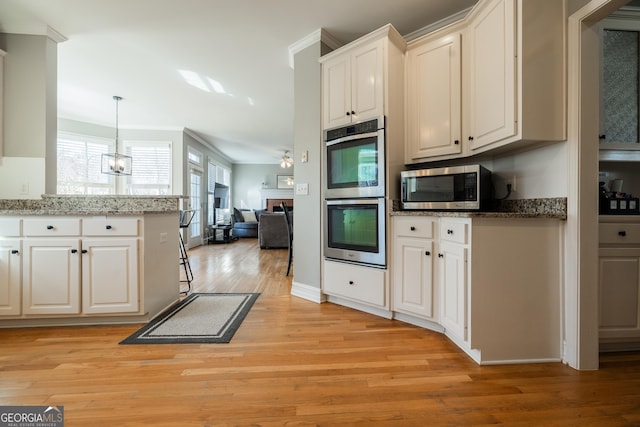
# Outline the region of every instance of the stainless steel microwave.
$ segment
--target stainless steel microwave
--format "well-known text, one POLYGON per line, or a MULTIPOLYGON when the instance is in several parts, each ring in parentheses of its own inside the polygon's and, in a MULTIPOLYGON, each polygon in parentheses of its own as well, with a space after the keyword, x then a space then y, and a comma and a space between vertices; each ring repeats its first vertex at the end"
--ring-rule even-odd
POLYGON ((403 209, 412 210, 489 210, 492 200, 492 192, 491 172, 479 164, 471 165, 426 169, 405 171, 401 172, 401 203, 403 209))

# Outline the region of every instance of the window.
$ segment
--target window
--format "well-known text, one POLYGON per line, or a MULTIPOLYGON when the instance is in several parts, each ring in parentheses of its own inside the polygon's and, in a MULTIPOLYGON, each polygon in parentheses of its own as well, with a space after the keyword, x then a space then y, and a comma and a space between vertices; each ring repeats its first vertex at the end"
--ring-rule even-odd
POLYGON ((172 154, 171 143, 167 142, 125 142, 124 147, 127 155, 132 156, 133 160, 132 175, 127 178, 125 193, 135 195, 167 195, 171 194, 172 167, 172 154))
POLYGON ((190 189, 189 198, 191 209, 195 211, 189 228, 190 231, 189 238, 192 239, 198 238, 201 234, 201 209, 202 173, 196 170, 192 170, 190 174, 190 189))
POLYGON ((114 141, 77 135, 59 135, 57 145, 57 194, 79 194, 98 195, 121 194, 144 195, 166 195, 171 194, 172 170, 172 150, 170 142, 124 142, 124 152, 133 157, 132 176, 117 178, 100 172, 101 154, 114 152, 114 141))
POLYGON ((59 137, 57 143, 57 194, 79 194, 100 195, 115 194, 115 181, 113 176, 100 173, 101 154, 113 152, 113 141, 84 137, 59 137))
POLYGON ((203 154, 191 147, 189 147, 188 150, 188 160, 189 162, 202 167, 203 163, 203 156, 201 155, 203 154))

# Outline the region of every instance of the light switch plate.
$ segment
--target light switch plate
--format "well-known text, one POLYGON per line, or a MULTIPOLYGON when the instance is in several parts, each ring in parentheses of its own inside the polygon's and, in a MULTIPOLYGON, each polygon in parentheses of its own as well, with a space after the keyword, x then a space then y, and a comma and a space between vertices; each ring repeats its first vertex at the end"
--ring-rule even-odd
POLYGON ((296 195, 308 195, 309 189, 308 183, 297 183, 296 186, 296 195))

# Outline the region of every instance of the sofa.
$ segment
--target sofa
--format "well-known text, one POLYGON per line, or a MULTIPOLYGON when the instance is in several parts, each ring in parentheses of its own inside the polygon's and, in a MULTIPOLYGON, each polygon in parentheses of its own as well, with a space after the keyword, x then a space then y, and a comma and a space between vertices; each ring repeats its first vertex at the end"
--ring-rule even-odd
POLYGON ((246 210, 240 210, 236 208, 233 208, 232 220, 233 230, 233 237, 258 237, 258 219, 261 213, 256 211, 246 210))
POLYGON ((288 233, 285 218, 283 212, 267 212, 261 214, 258 224, 258 236, 259 244, 261 249, 278 248, 288 248, 288 233))

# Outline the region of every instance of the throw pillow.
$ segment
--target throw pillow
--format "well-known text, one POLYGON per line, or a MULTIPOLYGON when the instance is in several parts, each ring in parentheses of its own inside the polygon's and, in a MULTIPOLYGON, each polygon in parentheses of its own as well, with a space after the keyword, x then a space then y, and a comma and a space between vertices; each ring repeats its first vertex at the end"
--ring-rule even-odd
POLYGON ((240 212, 237 208, 233 208, 233 214, 235 223, 236 222, 245 222, 244 217, 241 211, 240 212))
POLYGON ((257 222, 257 219, 255 213, 252 211, 241 211, 242 214, 245 222, 257 222))

